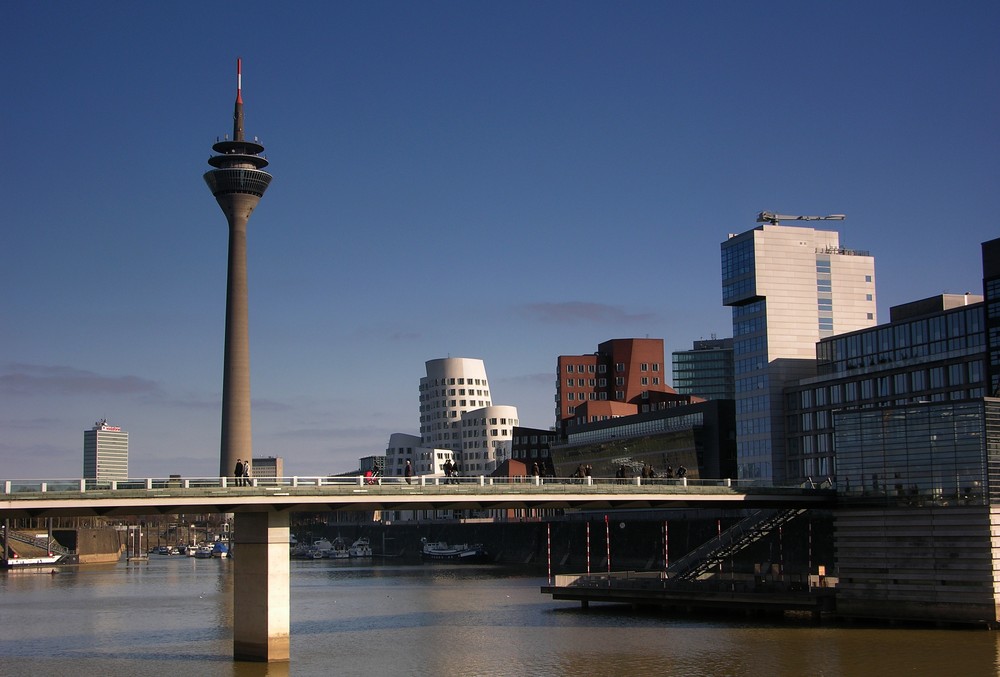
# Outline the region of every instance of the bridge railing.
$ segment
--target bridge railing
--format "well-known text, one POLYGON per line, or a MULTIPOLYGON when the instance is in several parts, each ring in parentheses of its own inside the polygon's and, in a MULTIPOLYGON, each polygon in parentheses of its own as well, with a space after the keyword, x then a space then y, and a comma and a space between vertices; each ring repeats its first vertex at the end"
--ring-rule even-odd
POLYGON ((727 478, 605 478, 595 477, 573 478, 525 476, 519 477, 492 477, 483 475, 454 477, 419 475, 407 478, 397 476, 375 477, 353 476, 301 476, 239 479, 230 477, 187 477, 102 479, 78 478, 1 480, 3 495, 57 492, 87 493, 92 492, 119 492, 216 489, 237 492, 259 490, 270 491, 288 489, 360 488, 370 490, 380 487, 395 487, 399 489, 437 487, 443 490, 459 490, 463 488, 506 487, 512 489, 527 489, 533 486, 540 490, 550 490, 560 492, 596 487, 603 491, 630 491, 633 486, 662 489, 703 487, 728 488, 738 491, 770 487, 758 480, 744 481, 727 478))

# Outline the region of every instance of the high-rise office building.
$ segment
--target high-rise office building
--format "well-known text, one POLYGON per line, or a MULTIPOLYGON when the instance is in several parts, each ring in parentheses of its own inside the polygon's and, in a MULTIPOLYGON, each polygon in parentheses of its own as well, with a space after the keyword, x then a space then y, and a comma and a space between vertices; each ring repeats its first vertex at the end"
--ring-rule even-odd
POLYGON ((737 428, 737 461, 739 478, 780 482, 797 473, 786 467, 782 391, 786 385, 815 374, 815 345, 821 338, 872 326, 877 323, 874 260, 868 252, 841 248, 838 232, 778 225, 772 222, 731 237, 721 245, 723 304, 733 308, 733 341, 737 428))
POLYGON ((241 60, 237 61, 237 86, 232 139, 227 138, 212 145, 215 155, 208 160, 213 169, 202 175, 228 220, 229 232, 227 293, 225 332, 220 463, 220 476, 230 475, 238 459, 252 458, 248 306, 246 239, 248 219, 271 181, 271 175, 263 170, 269 163, 262 155, 264 148, 257 140, 245 140, 243 103, 241 95, 241 60))
POLYGON ((735 399, 735 387, 733 367, 733 340, 730 338, 693 341, 693 350, 677 351, 672 352, 673 376, 673 387, 680 394, 694 395, 706 400, 735 399))
POLYGON ((117 426, 109 426, 106 419, 101 419, 89 430, 84 430, 84 448, 83 479, 114 480, 128 478, 128 433, 117 426))

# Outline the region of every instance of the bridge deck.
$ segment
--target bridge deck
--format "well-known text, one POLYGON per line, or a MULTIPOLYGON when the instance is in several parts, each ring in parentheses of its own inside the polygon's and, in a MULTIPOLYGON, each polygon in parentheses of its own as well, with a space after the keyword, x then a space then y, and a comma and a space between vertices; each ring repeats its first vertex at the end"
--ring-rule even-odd
POLYGON ((737 507, 819 507, 831 505, 836 497, 834 490, 794 487, 735 486, 730 480, 622 480, 591 478, 579 480, 529 478, 523 481, 484 477, 464 477, 453 483, 445 483, 444 478, 415 477, 408 483, 402 478, 385 478, 371 485, 362 478, 313 478, 252 479, 254 486, 233 486, 227 478, 183 478, 127 480, 100 483, 93 480, 5 480, 0 501, 0 518, 188 513, 193 512, 312 512, 342 510, 424 510, 538 508, 614 509, 618 508, 737 507))

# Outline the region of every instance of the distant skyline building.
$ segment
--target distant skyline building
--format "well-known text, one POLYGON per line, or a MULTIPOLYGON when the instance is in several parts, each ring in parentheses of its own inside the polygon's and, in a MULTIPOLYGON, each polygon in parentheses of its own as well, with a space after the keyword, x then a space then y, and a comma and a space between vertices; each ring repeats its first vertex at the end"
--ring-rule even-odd
POLYGON ((107 423, 107 419, 99 419, 91 429, 84 431, 83 479, 115 480, 128 478, 128 432, 124 431, 118 426, 112 426, 107 423))
MULTIPOLYGON (((870 327, 877 324, 874 259, 868 252, 841 248, 838 232, 767 223, 721 242, 723 304, 733 308, 733 339, 737 429, 737 461, 739 478, 780 482, 798 471, 786 467, 782 389, 787 385, 815 374, 815 344, 824 337, 870 327)), ((813 221, 829 217, 805 217, 813 221)))
POLYGON ((252 458, 247 268, 246 251, 246 236, 248 219, 271 181, 271 175, 263 170, 269 163, 262 155, 264 148, 255 138, 251 141, 245 139, 243 103, 241 93, 241 60, 237 60, 237 86, 232 139, 228 137, 212 145, 216 154, 207 160, 213 169, 204 174, 204 178, 227 219, 229 230, 228 264, 221 435, 220 476, 230 475, 238 458, 252 458))
POLYGON ((735 384, 733 358, 733 338, 718 339, 714 339, 694 341, 692 350, 672 352, 673 388, 680 394, 694 395, 706 400, 735 399, 735 384))
POLYGON ((283 457, 270 457, 255 457, 251 459, 250 474, 251 478, 277 478, 284 477, 283 457))

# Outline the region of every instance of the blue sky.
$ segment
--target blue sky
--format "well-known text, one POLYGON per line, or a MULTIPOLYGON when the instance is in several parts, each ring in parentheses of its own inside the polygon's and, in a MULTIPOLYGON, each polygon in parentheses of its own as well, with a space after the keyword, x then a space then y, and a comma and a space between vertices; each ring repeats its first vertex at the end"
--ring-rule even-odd
POLYGON ((719 243, 752 226, 761 209, 790 214, 845 213, 840 242, 875 255, 880 319, 887 322, 889 306, 944 292, 981 292, 980 242, 999 236, 1000 4, 981 2, 886 2, 441 2, 239 3, 14 3, 6 7, 0 38, 3 148, 0 352, 0 478, 77 477, 82 471, 82 432, 102 416, 130 432, 130 475, 212 475, 218 465, 227 237, 225 219, 201 178, 215 138, 230 131, 237 55, 243 57, 247 133, 264 142, 274 180, 250 222, 248 235, 254 454, 284 456, 287 474, 312 475, 351 470, 361 456, 383 453, 390 432, 419 432, 417 386, 426 360, 449 356, 485 359, 495 403, 517 405, 522 424, 546 428, 553 423, 556 357, 593 351, 599 342, 616 337, 664 337, 668 353, 711 335, 731 335, 730 313, 721 305, 719 243))

